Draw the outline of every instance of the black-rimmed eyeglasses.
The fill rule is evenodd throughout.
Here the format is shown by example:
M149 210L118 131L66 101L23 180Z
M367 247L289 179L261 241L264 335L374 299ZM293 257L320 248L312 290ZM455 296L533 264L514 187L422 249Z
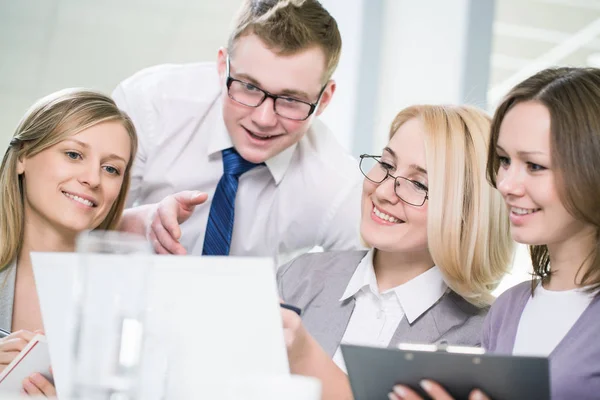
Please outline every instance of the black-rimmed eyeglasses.
M226 71L227 77L226 84L229 97L236 102L245 106L256 108L260 106L267 98L273 99L273 109L275 114L287 119L299 121L304 121L312 115L318 106L322 95L327 85L326 83L322 88L315 103L307 102L287 96L274 95L250 83L234 78L230 76L230 60L228 55Z
M380 160L381 156L362 154L360 157L360 169L364 176L370 181L374 183L381 184L389 177L394 179L394 190L396 195L404 202L411 205L419 207L423 205L428 198L428 188L420 182L399 176L392 176L389 171L395 168L387 163Z

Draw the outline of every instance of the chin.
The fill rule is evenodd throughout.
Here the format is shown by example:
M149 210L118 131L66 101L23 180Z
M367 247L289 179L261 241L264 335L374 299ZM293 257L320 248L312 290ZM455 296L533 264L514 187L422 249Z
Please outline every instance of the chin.
M511 236L514 241L520 244L529 245L544 245L548 241L538 235L527 234L522 232L513 232Z

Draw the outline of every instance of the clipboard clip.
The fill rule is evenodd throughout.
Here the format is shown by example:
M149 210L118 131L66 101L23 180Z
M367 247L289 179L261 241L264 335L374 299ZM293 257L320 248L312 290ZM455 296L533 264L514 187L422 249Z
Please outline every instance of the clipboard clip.
M400 350L409 351L436 352L441 353L468 354L473 355L478 355L485 354L485 350L481 347L458 346L454 345L449 345L447 341L444 340L439 342L438 344L427 344L405 343L401 343L396 347Z

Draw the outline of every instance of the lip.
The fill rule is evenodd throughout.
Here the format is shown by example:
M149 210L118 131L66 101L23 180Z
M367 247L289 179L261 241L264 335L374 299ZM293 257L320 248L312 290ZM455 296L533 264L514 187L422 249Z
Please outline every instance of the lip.
M67 198L66 194L79 197L85 200L89 201L94 205L91 207L87 206L72 199L70 199L81 205L88 208L94 208L98 206L98 201L94 198L88 195L87 195L80 193L65 190L61 190L61 191Z
M397 216L387 211L386 211L372 203L372 205L370 215L372 220L379 224L389 226L393 226L405 223L405 221ZM377 209L380 212L384 213L397 219L399 221L397 222L392 222L382 219L376 215L373 209L373 208Z
M262 134L258 134L255 132L248 129L243 126L241 126L243 130L247 133L248 137L255 142L262 143L267 143L276 139L280 136L282 136L282 134L269 135Z
M517 226L521 226L527 223L529 219L536 215L541 209L540 208L522 207L507 204L509 213L509 219L512 225ZM512 208L519 208L521 209L536 210L531 213L525 214L519 214L512 212Z

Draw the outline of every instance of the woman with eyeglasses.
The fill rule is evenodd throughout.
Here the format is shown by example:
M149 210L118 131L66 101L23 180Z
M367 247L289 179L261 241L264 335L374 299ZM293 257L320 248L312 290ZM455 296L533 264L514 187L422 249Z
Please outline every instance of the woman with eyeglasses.
M481 110L464 106L426 106L409 107L398 114L391 125L390 140L380 156L362 155L360 167L364 175L360 235L371 250L305 254L278 270L278 283L282 301L302 308L302 319L289 310L282 310L291 369L293 373L315 376L322 379L324 399L350 398L351 394L340 349L340 343L388 347L407 342L420 343L438 343L445 340L448 344L479 346L483 320L493 299L491 292L498 284L511 263L513 250L506 210L501 197L486 181L486 154L490 131L490 119Z
M505 355L537 356L548 357L550 364L550 390L552 399L600 399L600 348L598 337L600 328L600 68L566 68L544 69L514 87L497 108L492 125L487 165L487 172L491 182L501 194L510 212L510 226L513 239L529 246L533 270L532 279L506 290L492 306L483 328L482 345L488 352ZM432 399L451 400L450 395L437 383L425 380L422 385ZM404 386L396 386L390 399L421 399L416 393ZM477 389L471 395L471 399L488 399Z

